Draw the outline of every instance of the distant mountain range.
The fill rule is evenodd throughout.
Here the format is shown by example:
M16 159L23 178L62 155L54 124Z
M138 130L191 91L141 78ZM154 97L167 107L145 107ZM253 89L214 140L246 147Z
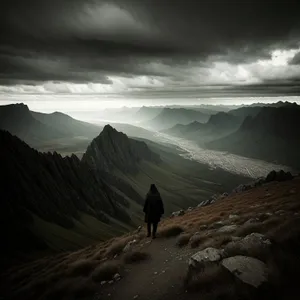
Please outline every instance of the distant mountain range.
M193 122L187 125L178 124L171 128L163 131L168 134L184 138L193 140L200 144L208 142L226 135L238 129L242 122L244 118L238 116L232 115L230 113L220 112L211 116L207 123Z
M164 108L158 115L151 120L144 123L142 125L158 131L170 128L178 124L182 124L185 125L190 123L196 121L203 123L205 123L209 120L210 116L209 114L206 114L199 111L191 110L183 108Z
M78 136L83 136L91 139L98 134L102 129L101 127L74 119L69 116L59 112L56 112L49 114L34 112L30 111L28 107L24 104L20 103L21 104L15 104L3 106L0 106L0 129L9 131L11 133L17 136L31 145L36 146L50 140L72 138Z
M137 121L140 122L145 122L150 120L154 118L162 112L163 108L161 107L149 107L143 106L137 111L133 118Z
M300 122L300 107L294 104L292 105L277 107L262 107L259 113L254 116L248 116L237 131L223 138L208 143L207 146L212 149L226 151L246 156L289 165L295 167L300 168L300 138L299 134Z

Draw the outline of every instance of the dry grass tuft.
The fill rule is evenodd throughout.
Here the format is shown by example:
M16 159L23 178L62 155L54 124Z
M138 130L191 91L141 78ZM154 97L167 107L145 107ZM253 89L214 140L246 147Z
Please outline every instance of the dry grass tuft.
M195 234L190 238L189 244L190 243L190 248L195 248L199 247L200 244L205 242L210 236L209 235Z
M150 254L146 253L147 252L137 251L131 251L133 252L129 252L124 255L123 259L126 264L129 264L136 263L150 259Z
M106 262L105 262L95 269L93 273L92 274L92 279L97 282L100 281L107 280L111 280L116 273L120 273L119 272L121 268L121 264L119 262L115 261L108 261Z
M180 234L177 239L176 241L176 245L180 247L182 247L188 244L190 239L192 235L188 233L182 233L184 234Z
M178 225L170 225L165 227L160 230L159 235L166 238L173 237L177 236L183 232L184 232L184 228L182 226Z
M67 275L70 276L76 277L77 276L88 276L95 268L98 264L98 262L93 260L79 260L69 265L69 267L67 271Z
M122 252L124 248L130 240L133 240L133 238L124 238L117 240L110 245L107 249L105 254L110 257L114 257L116 255L120 255Z

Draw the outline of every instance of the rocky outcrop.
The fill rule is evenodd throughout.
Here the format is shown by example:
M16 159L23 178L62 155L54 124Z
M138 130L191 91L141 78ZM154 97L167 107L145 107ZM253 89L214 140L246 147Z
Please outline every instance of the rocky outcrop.
M227 225L225 226L224 226L218 229L218 232L221 233L231 233L237 230L238 226L236 225Z
M188 264L189 264L189 268L194 268L198 270L203 270L208 266L209 266L213 263L219 262L222 258L223 252L225 251L215 248L210 247L198 252L192 256L191 257Z
M137 172L139 163L143 161L148 161L154 163L160 163L161 161L159 155L151 151L146 144L146 143L129 138L123 133L118 131L109 125L106 125L101 133L92 142L87 149L86 153L83 156L82 161L88 164L92 169L104 171L109 173L113 171L118 170L124 173L133 173Z
M230 257L222 260L221 265L242 281L245 283L257 288L263 283L267 281L268 275L268 269L265 263L255 258L243 256L233 256L235 257Z

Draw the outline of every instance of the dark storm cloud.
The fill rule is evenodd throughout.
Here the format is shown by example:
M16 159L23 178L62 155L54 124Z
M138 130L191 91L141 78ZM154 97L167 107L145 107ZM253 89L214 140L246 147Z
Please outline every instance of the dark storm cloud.
M293 65L300 65L300 52L298 53L291 59L290 64Z
M299 16L300 6L298 0L261 1L261 0L232 1L216 0L117 0L113 1L81 0L11 0L1 2L0 11L0 85L20 83L33 84L48 81L87 82L111 83L107 76L116 75L130 77L137 75L162 76L170 76L163 68L152 67L151 63L161 64L166 67L174 67L178 73L181 66L212 63L214 58L232 63L249 62L270 57L271 49L299 47L300 20ZM291 63L299 64L299 56L296 55ZM182 78L175 74L173 79Z

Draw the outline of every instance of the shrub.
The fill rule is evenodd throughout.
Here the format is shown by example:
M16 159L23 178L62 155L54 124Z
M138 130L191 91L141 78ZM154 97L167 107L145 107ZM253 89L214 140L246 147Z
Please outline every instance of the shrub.
M150 256L148 253L139 251L131 251L133 252L129 252L124 255L123 259L126 264L136 263L142 261L147 260L151 257Z
M160 230L160 236L168 238L171 237L177 236L184 231L183 227L182 227L178 225L170 225L165 227Z
M95 281L111 280L115 274L119 272L121 267L120 263L115 261L108 261L106 262L105 262L95 269L93 273L92 274L92 279Z
M69 267L67 271L67 275L72 276L88 276L95 267L97 266L98 262L93 260L79 260L69 265Z
M185 233L187 234L180 234L177 239L176 241L176 245L180 247L182 247L188 244L191 237L191 234Z

